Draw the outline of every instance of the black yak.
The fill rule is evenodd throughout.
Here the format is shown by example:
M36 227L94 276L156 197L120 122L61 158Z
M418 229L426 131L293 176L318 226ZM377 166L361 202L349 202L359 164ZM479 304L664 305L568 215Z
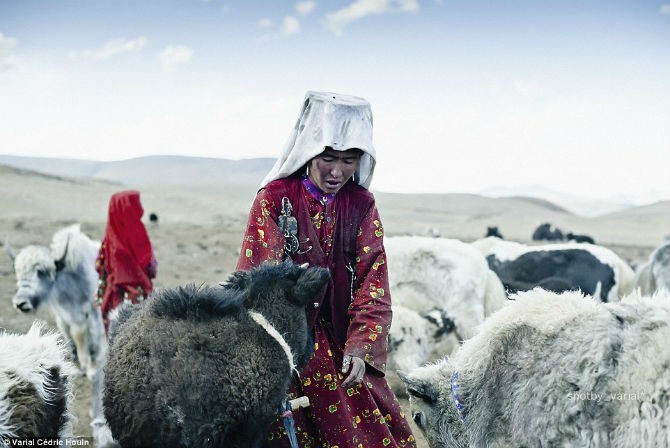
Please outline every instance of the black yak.
M105 412L114 437L126 448L137 446L205 447L260 447L270 424L277 416L294 370L308 359L313 347L308 328L304 308L325 286L330 275L324 268L304 268L287 262L280 264L267 264L251 270L235 272L223 288L187 286L159 292L150 300L140 305L127 305L121 308L117 320L112 322L109 360L105 372Z

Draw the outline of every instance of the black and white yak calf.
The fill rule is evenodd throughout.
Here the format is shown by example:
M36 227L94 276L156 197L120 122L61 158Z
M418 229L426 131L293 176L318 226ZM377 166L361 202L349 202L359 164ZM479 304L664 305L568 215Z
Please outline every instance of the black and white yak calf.
M72 383L76 368L68 359L69 355L67 346L55 332L43 332L43 322L34 322L27 334L0 333L0 446L5 447L21 444L35 443L35 439L64 439L72 436Z
M490 268L498 275L508 293L528 290L538 287L556 292L579 290L589 295L598 297L603 301L617 302L621 296L632 292L634 277L634 271L627 263L611 250L602 246L574 242L533 246L529 246L516 242L502 240L498 238L489 237L472 242L486 258Z
M95 267L95 261L99 248L99 243L93 241L81 231L78 224L61 229L55 233L50 247L35 245L26 246L15 255L8 247L10 255L13 259L17 282L17 291L12 300L14 307L24 313L36 312L41 309L48 310L69 346L74 359L82 371L90 381L92 402L93 434L98 447L115 445L105 424L102 408L102 367L105 357L106 345L100 309L93 301L98 279Z
M157 446L182 447L257 447L261 445L273 420L277 417L293 372L307 360L313 349L304 307L325 287L330 275L324 268L304 268L288 262L277 265L266 264L252 270L235 272L223 288L196 287L192 285L159 292L151 300L139 305L123 305L111 324L109 357L105 372L104 412L114 435L124 448Z
M604 303L576 292L566 292L561 295L538 288L518 295L486 321L477 335L464 343L455 356L401 375L408 388L411 414L432 448L441 447L603 447L622 448L633 447L670 448L670 291L654 296L629 296L617 303Z

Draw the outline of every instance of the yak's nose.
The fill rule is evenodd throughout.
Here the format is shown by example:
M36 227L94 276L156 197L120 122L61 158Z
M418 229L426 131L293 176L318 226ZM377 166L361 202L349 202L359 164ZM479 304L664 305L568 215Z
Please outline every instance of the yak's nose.
M24 301L20 302L15 302L14 305L17 309L24 313L29 313L32 309L32 308L31 304L27 301Z

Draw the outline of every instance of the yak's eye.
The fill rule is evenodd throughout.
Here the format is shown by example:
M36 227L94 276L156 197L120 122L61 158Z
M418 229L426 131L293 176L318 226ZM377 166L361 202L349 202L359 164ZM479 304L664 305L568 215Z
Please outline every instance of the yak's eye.
M433 404L435 400L433 396L429 395L425 389L425 386L407 385L407 392L412 396L422 400L429 404Z
M43 278L47 276L48 276L48 272L46 270L42 269L38 269L37 272L38 277Z
M423 423L423 413L419 412L417 412L412 415L413 420L417 426L418 427L421 429L423 429L424 424Z

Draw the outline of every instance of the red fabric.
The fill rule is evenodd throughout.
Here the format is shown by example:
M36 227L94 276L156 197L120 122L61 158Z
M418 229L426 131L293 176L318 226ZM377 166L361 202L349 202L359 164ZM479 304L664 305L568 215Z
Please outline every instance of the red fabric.
M101 306L103 318L107 327L107 314L122 302L125 293L130 294L130 300L134 299L139 287L144 291L144 298L153 290L152 278L156 275L156 264L151 244L145 227L141 220L144 211L140 201L140 192L133 190L114 193L109 201L108 219L106 229L99 256L98 269L101 278L106 277L106 287L103 294Z
M313 330L315 354L301 372L301 381L295 381L290 390L292 396L308 395L312 406L308 409L294 412L300 447L394 447L415 446L414 437L394 395L383 376L386 366L387 337L391 322L391 303L383 242L383 231L372 193L349 181L337 194L334 201L324 205L309 194L303 186L298 175L287 178L274 181L259 191L252 206L237 269L249 269L267 260L281 261L284 256L284 238L277 225L284 197L289 197L298 226L299 251L291 257L294 262L326 267L331 271L331 281L323 296L317 298L307 306L306 313ZM340 371L344 353L360 357L366 361L366 373L362 385L344 390L339 386L344 378ZM290 446L279 421L270 435L270 446ZM349 268L355 273L353 281Z

